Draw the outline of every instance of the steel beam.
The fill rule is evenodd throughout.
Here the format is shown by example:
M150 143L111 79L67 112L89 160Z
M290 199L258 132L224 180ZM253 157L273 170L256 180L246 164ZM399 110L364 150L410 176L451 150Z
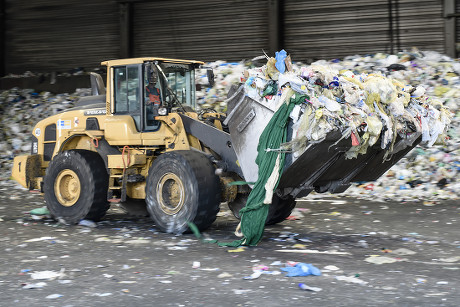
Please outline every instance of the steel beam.
M456 41L456 35L455 31L456 26L455 21L456 23L455 10L455 0L443 0L443 11L445 39L445 53L449 56L453 58L457 58Z

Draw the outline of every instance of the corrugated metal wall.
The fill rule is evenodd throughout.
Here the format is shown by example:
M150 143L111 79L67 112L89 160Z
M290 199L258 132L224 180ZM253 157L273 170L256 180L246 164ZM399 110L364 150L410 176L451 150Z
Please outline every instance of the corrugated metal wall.
M307 61L319 58L327 59L349 55L391 51L391 47L405 49L415 46L423 50L436 50L444 53L444 28L442 16L443 0L393 0L393 44L391 44L388 0L321 1L317 0L277 0L282 5L284 26L280 34L284 41L284 48L297 60ZM238 61L262 55L262 50L268 51L274 36L269 31L269 0L193 0L170 0L142 1L126 0L132 9L132 56L160 56L212 61L217 60ZM98 67L101 61L120 57L123 53L120 46L122 25L120 21L120 0L2 0L6 4L5 15L5 73L21 73L27 70L36 71L64 71L80 66L90 69ZM457 21L457 42L460 42L460 25ZM457 1L457 12L460 12L460 1Z
M401 49L408 50L415 46L424 50L433 50L443 52L445 48L444 43L444 30L443 7L442 0L399 0L399 8Z
M192 59L210 61L224 59L231 61L251 58L263 54L262 49L268 50L268 9L266 0L247 1L243 0L219 0L211 1L197 0L193 1L184 0L180 1L161 1L134 3L134 56L159 56Z
M75 67L84 66L90 68L99 67L101 61L116 58L119 52L118 35L118 7L115 1L68 0L64 1L56 0L6 0L6 71L10 73L21 73L26 70L35 71L65 71Z
M456 17L456 46L457 56L460 56L460 17ZM460 14L460 0L457 0L456 3L456 13L459 14Z
M332 58L339 58L349 55L391 51L389 4L388 0L376 0L372 1L362 0L349 1L333 0L328 1L310 0L285 0L285 47L293 54L294 58L306 61L319 58L327 59ZM401 49L409 49L414 46L424 49L443 51L444 45L442 11L442 0L437 0L392 0L393 10L393 41L394 51L397 51L398 38L396 34L399 27L399 45Z

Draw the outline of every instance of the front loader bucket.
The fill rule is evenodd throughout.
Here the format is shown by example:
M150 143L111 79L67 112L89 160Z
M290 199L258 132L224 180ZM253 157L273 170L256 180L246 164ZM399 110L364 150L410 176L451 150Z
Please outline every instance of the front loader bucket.
M342 136L341 131L332 131L327 136L325 140L319 143L305 143L306 150L296 159L293 158L293 154L287 153L285 165L278 187L278 194L285 195L289 194L295 197L303 197L312 191L338 193L344 192L353 182L372 181L378 179L421 141L421 136L417 135L411 145L407 145L405 141L398 137L394 146L398 151L389 155L384 161L385 151L380 148L380 139L374 146L370 147L364 155L360 154L357 158L345 159L345 153L353 146L350 138L340 140ZM244 179L248 182L256 182L258 175L258 167L256 163L258 139L274 113L274 108L262 104L246 96L243 92L237 93L230 91L229 96L236 96L228 103L229 111L226 122L229 128L233 147L236 153L244 175ZM292 137L292 122L288 126L288 142Z

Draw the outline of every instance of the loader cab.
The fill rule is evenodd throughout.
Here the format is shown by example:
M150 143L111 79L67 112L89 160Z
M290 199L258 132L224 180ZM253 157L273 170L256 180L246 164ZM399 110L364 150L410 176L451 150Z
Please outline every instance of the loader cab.
M189 64L155 61L145 61L141 63L135 63L127 65L112 66L113 82L113 115L129 115L133 118L137 131L155 131L159 129L161 123L154 118L159 115L164 115L176 110L186 110L186 107L195 110L196 105L195 88L195 64ZM159 95L158 101L153 97L155 93Z

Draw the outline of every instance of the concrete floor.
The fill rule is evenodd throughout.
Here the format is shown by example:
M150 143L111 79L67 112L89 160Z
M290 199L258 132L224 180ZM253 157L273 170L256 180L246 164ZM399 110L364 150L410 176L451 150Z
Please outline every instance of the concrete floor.
M26 191L9 181L0 181L0 306L269 306L433 306L460 306L460 239L458 235L460 208L458 201L448 201L429 207L421 203L390 203L366 201L349 198L329 198L325 195L312 195L298 203L291 220L266 228L264 238L257 247L240 249L219 247L215 244L203 243L190 234L178 236L158 232L149 218L131 218L116 207L110 209L105 219L94 228L78 226L64 226L48 219L34 221L28 211L44 206L43 197ZM238 222L223 205L219 216L214 224L204 234L206 238L227 242L236 239L233 234ZM296 262L312 264L321 270L322 276L287 277L281 269ZM299 282L322 290L317 292L299 289ZM253 275L253 268L265 268L264 275ZM53 276L48 279L33 279Z

